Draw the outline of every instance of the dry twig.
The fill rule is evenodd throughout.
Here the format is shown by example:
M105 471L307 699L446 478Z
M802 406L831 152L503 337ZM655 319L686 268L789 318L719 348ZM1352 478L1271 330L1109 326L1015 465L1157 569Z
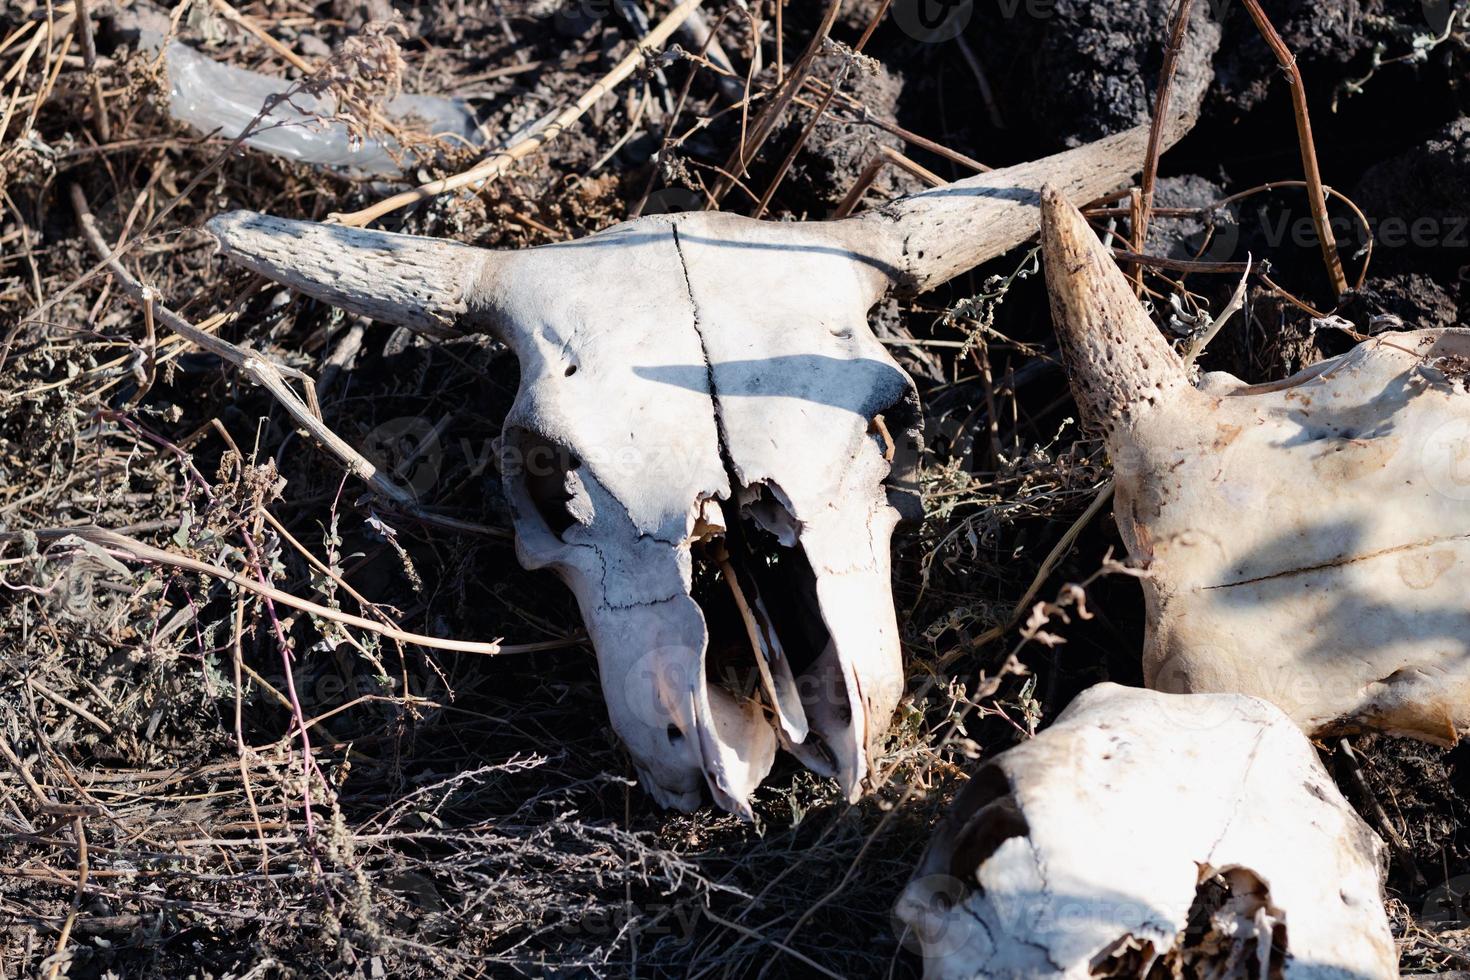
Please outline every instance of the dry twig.
M517 161L534 153L559 136L586 113L596 101L627 79L644 60L647 49L661 47L703 0L684 0L634 46L624 58L574 102L564 108L546 125L517 143L456 175L426 183L412 190L393 195L367 208L348 213L334 213L330 219L345 226L362 227L390 213L445 193L474 185L482 185L501 176Z
M1313 220L1324 261L1335 298L1340 298L1348 289L1326 207L1326 200L1313 139L1303 78L1294 56L1272 24L1257 0L1245 0L1246 9L1276 58L1288 81Z
M296 597L241 573L187 556L163 550L108 529L91 527L69 528L32 528L22 532L0 532L0 543L17 543L27 534L42 540L58 540L74 537L100 546L111 556L122 560L164 565L212 577L243 590L323 619L360 629L398 641L433 649L487 655L513 654L545 651L577 645L576 641L551 641L523 644L503 644L498 641L486 642L447 639L413 633Z

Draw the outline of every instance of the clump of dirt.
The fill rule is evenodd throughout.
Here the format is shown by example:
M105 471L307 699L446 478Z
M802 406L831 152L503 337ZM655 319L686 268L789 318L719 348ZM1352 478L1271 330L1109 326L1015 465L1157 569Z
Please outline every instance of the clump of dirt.
M886 22L865 54L853 48L879 10L877 5L844 5L831 33L811 65L808 83L797 97L798 110L782 117L726 207L750 212L756 200L767 191L796 142L804 137L802 146L785 173L767 211L811 219L824 219L848 193L882 147L934 162L921 150L915 150L891 130L899 125L900 106L917 98L907 88L911 76L895 62L874 57L871 50L886 48L893 32ZM748 120L735 106L722 105L705 133L696 131L673 152L678 168L683 166L684 153L718 155L718 148L738 141ZM865 196L878 202L923 188L924 182L900 167L886 163L878 169ZM816 6L790 9L785 13L787 27L816 28L821 10ZM767 57L752 82L755 91L773 91L779 76ZM810 128L811 113L835 84L838 92L817 124ZM748 58L741 49L731 45L738 73L748 67ZM692 184L688 173L663 175L673 184ZM805 47L805 42L786 48L787 60L795 59ZM729 102L728 91L716 104ZM750 109L752 119L759 105Z
M1360 289L1354 290L1344 301L1340 314L1355 323L1363 333L1377 333L1387 329L1427 329L1452 327L1460 324L1459 308L1454 296L1431 277L1416 272L1373 277Z
M1233 215L1228 208L1215 212L1214 205L1227 196L1221 185L1197 174L1161 178L1155 188L1154 207L1166 212L1170 209L1193 209L1199 214L1180 216L1164 213L1153 217L1149 225L1146 251L1150 254L1185 260L1207 259L1230 248L1234 223ZM1222 236L1216 229L1224 229Z
M1371 30L1381 4L1359 0L1288 0L1270 5L1268 14L1289 50L1296 54L1302 72L1320 86L1329 86L1342 76L1348 65L1361 53L1372 47ZM1211 101L1235 113L1252 110L1266 99L1280 74L1279 63L1264 39L1260 36L1243 4L1235 3L1210 5L1224 12L1224 28L1231 41L1223 47L1216 65L1217 78ZM1417 4L1390 0L1397 13L1408 15Z
M1437 277L1451 277L1470 260L1470 117L1461 117L1418 145L1369 168L1354 187L1354 197L1375 228L1374 268L1385 271L1426 271Z
M794 210L803 217L821 220L848 194L867 165L878 155L880 145L901 152L907 147L902 139L874 123L895 123L904 84L903 76L874 58L855 53L844 45L832 44L815 61L811 75L826 85L837 85L841 101L836 110L825 113L805 141L775 199L782 210ZM763 192L775 175L776 168L808 127L809 114L794 114L785 118L770 138L764 158L751 168L750 186ZM880 201L922 189L926 184L896 165L884 164L870 186L869 199ZM767 85L775 83L775 72L769 68L760 80ZM821 100L813 93L809 100L815 104Z
M1162 64L1172 4L1163 0L1123 3L1100 3L1087 0L1058 0L1054 3L978 4L966 36L979 52L998 94L1007 126L1032 130L1054 145L1075 146L1147 121ZM1221 42L1221 27L1212 14L1213 3L1198 3L1194 7L1176 69L1171 101L1176 110L1197 109L1214 74L1210 63Z

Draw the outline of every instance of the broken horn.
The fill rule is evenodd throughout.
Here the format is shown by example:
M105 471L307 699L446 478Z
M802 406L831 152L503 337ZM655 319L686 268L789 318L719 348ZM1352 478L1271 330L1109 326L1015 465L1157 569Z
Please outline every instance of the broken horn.
M1111 432L1138 409L1152 404L1162 397L1190 389L1184 365L1154 325L1112 257L1080 213L1057 188L1048 185L1042 192L1042 243L1045 271L1056 332L1078 404L1088 423Z
M837 224L851 223L880 239L893 283L904 292L921 293L1002 254L1037 234L1041 188L1050 184L1063 197L1080 205L1123 187L1139 171L1146 156L1150 126L1144 125L1041 159L994 170L906 197ZM1163 146L1170 146L1185 134L1193 124L1193 115L1180 115L1164 129Z
M247 211L234 211L212 218L206 226L219 242L221 253L247 269L327 303L367 317L406 327L431 336L453 337L471 328L484 306L482 277L497 253L451 241L281 218Z

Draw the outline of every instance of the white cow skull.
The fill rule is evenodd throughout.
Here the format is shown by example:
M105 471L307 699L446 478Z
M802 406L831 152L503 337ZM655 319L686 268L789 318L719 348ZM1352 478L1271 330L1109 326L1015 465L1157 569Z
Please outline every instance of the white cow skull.
M1045 201L1043 243L1054 316L1079 408L1106 433L1116 472L1115 520L1132 557L1148 566L1145 675L1148 686L1167 691L1233 691L1270 699L1313 735L1370 729L1452 744L1470 725L1470 424L1470 330L1452 329L1385 334L1278 383L1250 387L1225 373L1209 374L1194 388L1180 359L1161 337L1111 259L1075 209L1056 194Z
M891 288L920 292L1005 251L1036 232L1038 189L1051 180L1082 201L1121 185L1141 160L1147 134L1142 128L1037 162L981 175L836 222L775 223L718 213L661 214L627 222L580 241L499 253L443 241L233 212L209 222L226 255L257 272L352 311L440 336L487 329L511 347L521 366L520 392L504 425L500 456L523 565L555 570L575 593L596 650L609 714L650 792L664 805L693 809L708 786L721 806L748 816L750 794L771 766L778 739L815 770L836 776L850 799L859 794L904 685L891 590L889 540L898 518L921 514L916 476L919 416L914 386L868 329L866 311ZM737 628L763 697L726 689L711 649L696 557L719 560L741 613Z
M1103 683L1082 694L1046 731L983 765L955 798L895 911L921 946L928 980L1008 978L1274 977L1301 980L1374 980L1398 976L1396 953L1381 894L1382 843L1344 801L1303 734L1284 714L1264 700L1233 694L1174 695Z

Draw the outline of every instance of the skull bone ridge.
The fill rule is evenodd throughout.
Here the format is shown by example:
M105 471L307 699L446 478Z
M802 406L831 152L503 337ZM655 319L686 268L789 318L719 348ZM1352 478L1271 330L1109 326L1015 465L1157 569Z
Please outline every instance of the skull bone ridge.
M905 681L890 583L890 538L900 519L921 516L916 474L920 417L915 387L868 328L867 311L890 289L920 292L1007 250L1036 231L1040 186L1057 182L1081 202L1123 184L1142 156L1147 132L1141 127L1037 162L984 174L835 222L764 222L718 212L651 215L572 242L502 253L431 239L231 212L209 223L225 254L254 271L346 309L438 336L488 329L509 346L520 363L521 383L497 448L523 566L556 571L575 594L596 652L609 717L650 793L663 805L692 810L708 792L725 809L749 817L751 796L782 745L815 771L834 776L850 800L866 786Z

